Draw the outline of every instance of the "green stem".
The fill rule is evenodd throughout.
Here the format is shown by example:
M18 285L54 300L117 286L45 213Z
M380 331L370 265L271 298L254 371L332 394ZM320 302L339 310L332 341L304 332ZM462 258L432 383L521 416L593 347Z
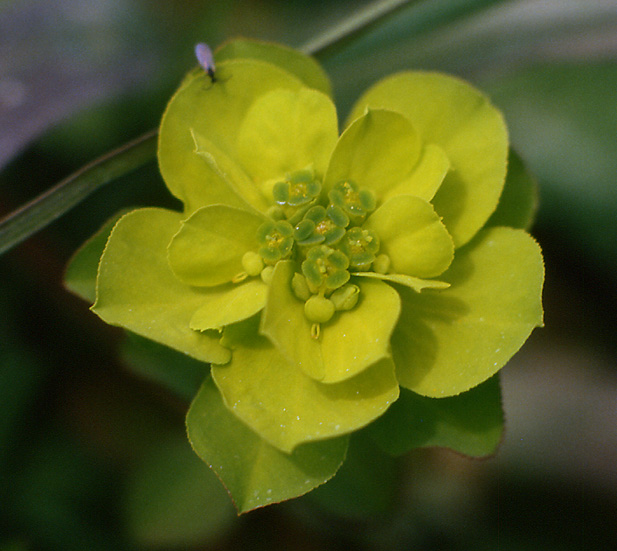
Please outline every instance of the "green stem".
M58 218L82 201L101 186L135 170L155 158L156 154L157 131L152 131L108 153L84 167L9 215L0 221L0 254L6 252Z
M392 14L397 10L409 3L411 0L378 0L351 15L349 18L337 23L332 27L315 37L299 48L299 50L308 55L313 55L320 57L327 54L330 49L340 44L341 42L349 40L367 28L383 18Z
M299 48L304 53L323 59L345 46L359 35L364 35L371 30L378 24L382 24L399 12L405 10L405 36L418 35L426 31L434 30L491 5L506 2L510 0L422 0L413 2L409 0L379 0L356 12L346 19L337 23Z

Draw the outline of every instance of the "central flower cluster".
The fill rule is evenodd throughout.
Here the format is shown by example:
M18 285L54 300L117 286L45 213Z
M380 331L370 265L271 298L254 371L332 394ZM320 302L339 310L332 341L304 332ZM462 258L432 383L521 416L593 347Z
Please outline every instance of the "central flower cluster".
M243 271L233 279L237 283L251 276L260 276L265 283L270 283L274 267L281 260L294 260L301 270L294 274L291 284L295 296L304 303L305 317L313 323L311 334L316 339L320 334L320 324L330 321L336 311L352 310L358 301L361 289L349 281L353 272L372 271L385 274L390 263L387 255L379 253L380 243L375 231L361 227L376 205L376 200L372 191L360 188L353 180L344 180L336 184L325 197L321 194L322 186L312 166L287 174L284 180L275 183L272 193L274 203L268 211L269 219L258 228L256 238L259 252L247 251L242 258Z

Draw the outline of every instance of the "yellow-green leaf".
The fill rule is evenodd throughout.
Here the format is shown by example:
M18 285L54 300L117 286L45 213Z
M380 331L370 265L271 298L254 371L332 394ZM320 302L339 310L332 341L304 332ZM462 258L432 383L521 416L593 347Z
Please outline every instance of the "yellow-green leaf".
M380 81L363 95L352 110L349 120L352 121L362 114L367 107L388 109L400 112L409 119L426 143L435 143L443 149L451 163L451 169L434 198L433 203L458 247L469 241L485 223L496 207L505 180L508 149L508 135L502 115L481 92L462 80L442 74L426 72L407 72L395 75Z
M185 204L185 211L189 214L200 207L219 202L220 198L230 194L229 185L222 178L227 162L221 159L236 159L236 137L247 113L256 99L271 90L280 89L298 90L302 85L301 81L289 73L269 63L253 59L237 59L221 62L217 68L218 80L213 85L203 71L192 74L172 98L166 109L160 128L158 158L162 175L170 191ZM204 149L201 144L213 144L218 152L222 153L219 160L213 153L213 162L209 163L203 158Z
M185 211L188 215L200 206L218 204L223 204L234 207L251 210L252 208L264 213L268 207L268 201L246 173L243 168L239 165L213 143L192 127L190 131L195 145L194 153L202 159L204 163L203 169L212 177L207 179L207 185L197 186L193 189L195 197L190 206L186 205Z
M150 208L134 211L121 218L112 231L100 262L97 283L97 298L92 310L110 325L120 326L203 361L223 363L229 360L230 352L220 345L216 334L196 332L189 328L190 319L202 303L207 291L185 285L174 276L167 262L167 245L180 226L183 216L179 213L161 209Z
M265 309L263 314L260 331L270 339L287 359L309 376L324 383L334 383L353 377L378 361L390 357L389 340L400 311L400 302L398 294L393 288L382 281L363 279L357 283L360 288L360 301L352 310L335 313L334 318L321 326L319 339L311 337L311 323L305 316L304 303L293 294L290 283L294 272L294 263L281 261L275 268Z
M390 272L402 274L423 278L439 276L450 265L454 252L454 246L451 236L430 204L420 198L406 195L388 200L369 216L364 227L374 230L380 240L380 253L385 253L390 259L391 263Z
M469 245L458 251L450 269L439 277L452 285L443 291L426 290L419 294L401 287L402 310L401 317L392 337L392 351L400 384L422 395L436 397L452 396L476 386L498 372L527 339L534 327L542 325L542 312L541 299L544 271L540 248L531 237L522 230L500 227L483 230Z
M343 462L347 448L348 437L343 437L299 446L291 453L286 453L269 444L246 426L224 405L218 390L210 378L205 381L193 402L186 418L189 439L195 451L214 471L226 487L240 513L303 495L331 478Z
M225 366L212 366L212 375L229 409L269 443L285 452L291 452L298 444L344 435L364 426L385 412L392 402L396 400L399 392L392 361L386 358L369 367L358 375L342 382L329 384L321 383L306 375L298 365L290 362L265 338L257 334L257 320L247 320L246 324L253 324L252 332L246 332L231 345L233 350L231 362Z
M318 177L322 178L338 136L338 126L336 110L331 100L321 92L307 88L297 90L281 89L272 91L258 98L248 111L238 131L237 142L238 159L257 185L261 187L268 182L272 185L278 180L284 179L286 174L310 166L314 169ZM270 191L266 185L263 190L272 202Z
M343 132L332 155L323 187L327 193L338 182L351 179L361 187L370 189L380 203L386 198L392 189L398 186L403 187L413 194L420 195L425 184L420 183L420 187L414 187L413 172L420 159L422 148L422 143L420 137L409 121L399 113L379 109L369 111L357 119Z
M170 265L173 272L181 281L189 285L200 286L214 286L229 282L243 271L242 258L247 251L256 251L258 247L257 230L266 219L257 213L221 205L214 205L199 209L182 224L179 230L170 243L168 252Z
M355 272L351 274L360 277L364 277L378 279L387 282L394 283L408 287L419 293L424 289L444 289L450 286L450 283L432 279L422 279L401 274L384 274L372 272Z
M214 292L206 297L204 302L191 318L190 325L192 329L203 331L211 329L220 329L224 327L251 317L263 308L266 301L268 286L259 279L252 279L235 285L231 283L220 287Z
M259 59L275 65L295 75L306 85L329 95L331 94L331 87L328 76L319 64L311 57L302 54L296 50L279 44L245 39L235 39L222 45L215 53L215 59L219 62L229 59Z

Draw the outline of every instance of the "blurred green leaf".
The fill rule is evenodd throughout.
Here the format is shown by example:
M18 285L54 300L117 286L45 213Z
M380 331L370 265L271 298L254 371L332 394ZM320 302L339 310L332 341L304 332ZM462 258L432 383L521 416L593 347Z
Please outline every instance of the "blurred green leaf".
M0 349L0 404L2 404L2 415L0 415L0 487L4 481L5 474L4 463L11 459L12 441L16 435L24 416L35 403L36 397L44 375L44 367L32 357L27 348L12 335L3 333L3 343Z
M36 549L61 549L65 551L105 551L123 548L123 536L110 521L103 505L104 501L110 494L109 481L114 475L104 463L103 459L87 450L59 427L48 425L43 439L31 440L32 453L24 458L19 470L14 473L14 486L11 500L14 504L13 515L19 519L19 523L28 527L27 534L30 540L36 542Z
M411 67L455 73L473 81L475 75L485 80L488 75L503 75L509 71L540 62L573 59L606 59L615 56L612 38L617 20L617 7L614 2L596 1L582 3L578 0L525 0L489 2L466 2L429 0L425 2L416 2L417 11L439 10L440 4L444 7L442 17L420 32L406 32L410 27L415 28L421 21L413 21L410 25L401 17L381 25L365 37L375 39L379 36L382 40L365 46L360 39L351 47L361 49L364 55L355 59L350 57L350 66L344 70L346 75L363 63L370 72L381 70L388 72Z
M345 457L348 439L344 437L299 446L290 454L284 453L265 442L238 419L224 404L220 394L212 380L208 379L202 386L187 415L187 424L189 439L196 452L217 474L230 493L239 513L300 496L329 480L337 472Z
M180 434L177 438L162 440L153 447L130 476L125 499L126 522L129 533L136 543L145 547L170 549L174 548L185 549L191 546L206 545L222 535L235 519L235 514L227 494L214 474L192 451L185 437Z
M371 25L375 25L378 21L391 16L399 9L410 3L410 0L377 0L353 11L351 15L335 23L325 31L314 37L301 48L303 52L321 57L328 54L331 50L339 48L343 45L367 30Z
M203 362L187 356L168 347L126 331L126 337L121 346L121 353L123 361L136 373L146 379L161 385L170 390L188 402L195 396L203 380L209 372L209 364Z
M599 262L617 267L617 229L615 179L617 172L617 62L606 62L592 65L578 64L559 64L538 66L515 73L488 84L494 100L504 111L510 127L512 143L521 154L541 183L541 201L540 222L567 236L583 250L591 251Z
M108 220L97 233L92 236L72 257L66 269L64 280L66 288L81 298L93 304L96 298L96 281L99 261L107 242L108 237L117 221L129 210L118 213Z
M30 548L28 544L24 541L20 539L13 539L1 542L0 543L0 551L28 551Z
M398 488L396 483L398 474L397 461L374 444L365 431L361 431L351 436L346 459L336 476L326 484L319 487L309 494L309 500L318 504L320 508L343 517L364 518L374 515L382 515L393 505Z
M503 190L496 210L486 224L488 226L509 226L522 229L529 229L534 221L538 203L538 197L537 182L527 170L521 158L514 151L510 150L508 162L508 170Z
M427 398L405 389L401 389L401 396L391 407L387 413L367 428L367 433L385 450L394 455L403 454L415 448L436 446L447 447L470 456L484 456L493 453L501 440L503 428L503 418L499 377L495 376L484 383L464 393L449 398Z

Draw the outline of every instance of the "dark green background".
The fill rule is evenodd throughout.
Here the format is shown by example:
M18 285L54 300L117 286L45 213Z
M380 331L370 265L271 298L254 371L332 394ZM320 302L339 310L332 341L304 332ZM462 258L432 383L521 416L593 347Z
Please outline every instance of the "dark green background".
M506 114L513 144L540 181L540 208L533 232L543 247L546 261L546 328L536 330L523 350L503 370L502 383L507 424L504 443L494 458L478 462L441 450L419 450L397 461L377 455L359 438L353 449L367 461L349 465L334 482L304 498L235 518L223 489L190 450L183 431L187 399L143 378L134 366L149 361L148 351L123 345L121 333L105 325L61 285L63 269L73 251L117 210L134 205L174 206L153 164L101 189L74 210L0 259L0 550L267 549L404 549L519 550L606 549L613 540L617 494L617 372L616 368L617 244L617 3L610 1L459 1L419 0L320 57L333 81L337 102L343 114L365 87L388 73L411 67L456 73L483 88ZM269 39L299 47L364 4L350 1L162 1L3 0L0 11L0 216L8 213L97 156L156 126L167 100L193 62L193 43L205 40L214 46L234 36ZM197 366L184 366L186 377L200 379Z

